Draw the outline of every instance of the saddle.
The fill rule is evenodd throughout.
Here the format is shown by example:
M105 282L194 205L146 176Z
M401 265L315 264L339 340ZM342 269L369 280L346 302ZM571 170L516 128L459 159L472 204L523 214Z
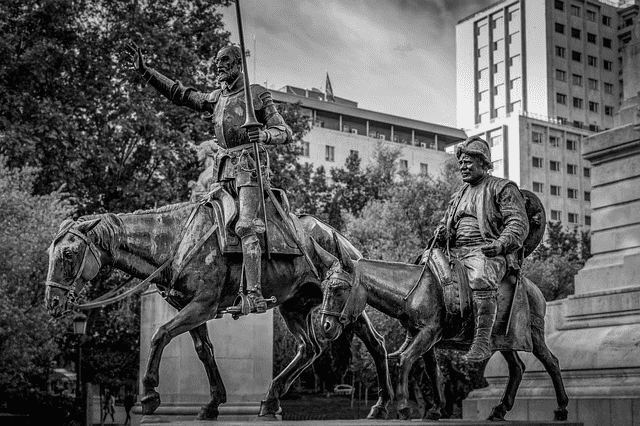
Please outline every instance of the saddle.
M212 214L219 226L216 233L221 253L225 255L242 254L242 246L241 239L235 234L234 229L238 214L238 208L236 200L220 185L215 185L203 200L211 209ZM268 197L265 201L267 221L268 247L271 254L298 256L303 255L289 232L283 219L271 201ZM291 213L288 200L284 191L272 188L275 197L282 207L289 220L293 221L296 232L301 233L301 226ZM266 253L264 232L258 235L263 253Z

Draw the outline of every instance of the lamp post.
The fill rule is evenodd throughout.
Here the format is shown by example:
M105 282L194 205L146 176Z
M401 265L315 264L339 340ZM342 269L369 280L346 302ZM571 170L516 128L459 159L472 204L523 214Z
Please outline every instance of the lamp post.
M86 331L87 318L85 314L81 313L77 313L73 319L73 331L77 338L77 351L78 353L76 367L76 402L80 405L82 418L81 425L86 425L85 407L85 403L82 386L81 373L81 368L82 354L81 349L82 337L85 335Z

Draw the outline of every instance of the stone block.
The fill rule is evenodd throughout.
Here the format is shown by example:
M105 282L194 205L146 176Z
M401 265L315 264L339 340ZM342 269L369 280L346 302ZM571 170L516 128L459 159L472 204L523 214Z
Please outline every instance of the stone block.
M617 181L610 184L605 184L598 186L592 187L591 194L591 207L593 210L608 206L614 205L637 199L639 198L638 188L640 188L640 174L637 176L628 178L622 181Z
M590 425L609 426L619 426L612 423L611 408L610 401L605 399L588 399L579 399L577 402L578 421L588 421Z
M592 229L595 231L599 231L632 225L640 223L640 199L627 202L623 204L604 207L597 210L597 214L593 214Z
M602 253L623 250L631 248L640 247L640 223L632 224L616 229L609 229L598 231L592 229L591 244L591 250L592 254Z
M633 426L633 413L632 409L633 405L633 400L629 399L612 399L611 402L611 424L617 426Z

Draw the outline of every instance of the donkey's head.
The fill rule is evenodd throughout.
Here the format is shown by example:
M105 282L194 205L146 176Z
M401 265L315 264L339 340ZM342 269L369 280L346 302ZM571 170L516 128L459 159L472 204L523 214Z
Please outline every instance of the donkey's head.
M338 240L336 234L334 234L334 241L337 248L337 258L327 273L325 280L322 282L323 296L323 304L320 312L321 314L322 333L324 337L334 341L342 332L345 326L354 320L361 314L364 307L364 303L356 303L357 293L355 286L355 273L356 267L355 263L344 249Z
M47 277L45 295L45 305L50 315L57 319L70 312L78 293L86 283L95 277L102 266L101 253L89 233L100 221L99 218L81 222L75 222L69 219L63 222L49 249L49 267Z

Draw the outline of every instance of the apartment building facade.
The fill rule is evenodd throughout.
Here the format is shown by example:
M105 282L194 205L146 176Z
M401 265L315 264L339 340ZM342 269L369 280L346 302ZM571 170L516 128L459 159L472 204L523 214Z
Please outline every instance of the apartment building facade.
M590 226L590 165L581 156L582 139L590 134L614 127L614 115L622 100L623 74L623 50L630 37L630 30L638 10L637 2L618 2L587 0L503 0L460 21L456 27L457 79L457 124L470 135L482 135L493 144L495 174L515 181L523 188L536 192L544 202L550 219L573 225Z

